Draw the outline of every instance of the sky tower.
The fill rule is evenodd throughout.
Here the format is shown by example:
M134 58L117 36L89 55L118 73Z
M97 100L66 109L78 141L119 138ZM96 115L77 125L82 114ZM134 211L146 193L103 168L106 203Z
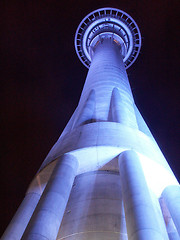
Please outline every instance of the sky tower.
M120 10L112 8L103 8L92 12L85 17L77 28L75 39L75 46L77 54L82 63L89 69L82 93L77 107L61 135L50 151L30 185L23 201L3 236L2 240L53 240L57 239L76 240L94 239L113 240L156 240L167 239L178 240L180 233L180 190L179 185L175 177L135 104L129 83L126 69L131 66L138 56L141 46L141 37L139 29L134 20L126 13Z

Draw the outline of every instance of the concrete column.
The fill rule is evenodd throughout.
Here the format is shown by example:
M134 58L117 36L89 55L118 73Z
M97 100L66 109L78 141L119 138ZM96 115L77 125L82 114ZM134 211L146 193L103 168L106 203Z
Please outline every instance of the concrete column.
M169 236L169 240L180 240L180 237L177 231L173 221L172 218L171 218L168 224L167 228L168 236Z
M162 194L163 197L170 213L175 225L180 237L180 186L177 185L173 185L171 186L166 187Z
M59 158L54 170L45 189L37 206L24 234L22 238L24 240L55 240L60 226L61 222L72 187L78 166L77 159L73 156L69 154L66 154Z
M1 239L2 240L20 240L30 219L39 200L40 196L40 194L36 193L27 193L25 197L18 209L16 213L10 223L3 235Z
M122 197L119 176L118 172L110 171L104 171L96 171L86 172L81 174L76 177L74 182L70 196L63 218L62 224L61 224L57 240L108 240L127 240L126 235L126 230L124 220L124 214L122 210Z
M121 218L120 231L121 235L120 236L120 240L128 240L127 231L126 222L125 218L124 205L122 201L122 205L121 210L122 208L121 213Z
M84 105L78 118L76 123L75 124L76 127L80 125L85 124L92 121L94 112L95 110L95 90L92 89L90 92L90 93Z
M177 231L171 216L166 204L165 205L165 201L163 197L161 197L160 199L159 197L159 202L161 207L161 211L163 216L166 227L166 231L168 235L169 238L167 239L172 240L180 240L180 237Z
M137 122L138 127L140 131L141 131L148 136L154 141L155 141L153 136L147 125L140 112L139 111L139 110L135 104L134 105L134 110Z
M132 128L138 128L135 115L132 101L128 100L130 99L128 98L123 97L123 94L121 97L119 90L116 88L114 88L112 92L111 103L111 109L112 119L113 121L118 122Z
M125 211L126 225L127 225L128 239L131 240L164 240L163 234L160 231L158 222L156 218L156 214L151 197L144 175L137 152L132 151L126 151L121 154L119 158L119 167L123 199Z

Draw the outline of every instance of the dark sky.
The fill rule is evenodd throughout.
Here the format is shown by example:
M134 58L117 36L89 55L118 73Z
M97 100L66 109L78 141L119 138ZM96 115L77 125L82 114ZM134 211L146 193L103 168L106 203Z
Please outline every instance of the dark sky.
M0 87L1 95L1 152L1 229L2 233L10 221L21 201L30 182L50 149L58 138L75 108L78 102L87 72L87 70L77 58L74 48L74 37L77 26L85 15L97 8L111 6L125 11L132 16L139 26L142 36L142 46L140 55L128 72L135 100L140 110L175 174L180 180L179 145L179 74L179 51L178 41L180 37L177 22L179 12L178 7L179 0L136 0L87 1L69 0L63 1L57 0L14 1L1 1L0 27L1 31L1 44L0 67L1 83Z

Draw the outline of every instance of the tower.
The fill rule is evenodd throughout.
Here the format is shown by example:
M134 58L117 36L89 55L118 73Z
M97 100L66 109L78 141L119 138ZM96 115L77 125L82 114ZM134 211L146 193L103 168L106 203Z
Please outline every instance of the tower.
M109 8L104 8L93 12L83 19L78 28L75 39L76 52L84 65L89 68L87 77L78 106L72 117L58 140L49 153L27 191L26 196L2 239L20 239L23 234L22 239L55 239L58 233L57 239L127 239L126 228L128 233L128 239L178 239L177 232L180 228L178 207L179 191L179 185L150 132L136 106L133 98L125 68L130 67L137 57L141 46L141 38L139 30L133 19L127 14L120 10ZM166 223L165 228L164 219Z

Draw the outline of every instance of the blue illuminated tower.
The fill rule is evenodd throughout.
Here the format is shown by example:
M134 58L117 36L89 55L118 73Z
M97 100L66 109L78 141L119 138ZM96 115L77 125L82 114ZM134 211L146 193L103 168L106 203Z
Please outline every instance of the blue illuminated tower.
M82 63L89 69L79 103L75 111L61 135L47 156L30 185L23 201L3 236L3 240L91 240L164 240L168 239L173 240L179 239L180 231L180 191L179 184L141 115L134 101L126 71L135 61L141 48L141 35L138 27L134 20L126 13L120 10L112 8L103 8L92 12L85 17L78 27L75 37L75 46L77 54Z

